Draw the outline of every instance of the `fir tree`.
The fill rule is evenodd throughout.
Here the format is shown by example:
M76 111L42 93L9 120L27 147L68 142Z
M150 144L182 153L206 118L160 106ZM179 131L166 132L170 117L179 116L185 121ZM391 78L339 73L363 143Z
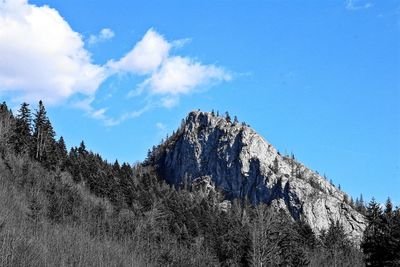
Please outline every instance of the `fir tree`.
M389 197L385 204L385 208L383 212L382 221L382 242L381 244L383 248L382 250L386 251L384 262L385 266L397 266L400 262L400 233L398 232L399 224L398 226L399 221L396 221L396 214L391 201Z
M30 148L32 145L32 124L31 126L32 121L31 112L29 108L29 104L23 102L21 106L16 117L16 122L13 139L14 148L17 153L28 153Z
M86 147L84 141L81 141L80 145L77 151L78 151L79 155L84 156L86 156L88 154L88 150L87 152Z
M13 133L15 125L15 121L13 116L11 110L8 109L7 105L4 101L0 106L0 152L2 157L4 156L5 152L14 147L10 139L13 135Z
M328 253L328 258L326 259L331 265L329 266L340 266L339 264L350 254L352 249L352 245L349 240L345 232L342 224L338 221L332 222L327 232L323 232L321 235L321 240L325 249Z
M125 201L129 207L133 204L135 191L135 181L134 181L132 168L127 164L123 163L121 167L119 176L120 180L120 184Z
M366 215L368 223L366 230L365 229L363 240L361 246L365 256L367 266L384 266L384 260L386 252L385 253L384 248L382 245L383 240L382 229L382 210L379 204L373 198L369 204L367 210L367 215Z
M34 132L33 136L35 140L34 144L33 149L34 158L40 162L44 162L46 167L55 166L57 162L56 151L55 133L51 124L49 120L44 106L42 101L39 101L39 105L34 116Z
M68 154L64 139L63 139L62 135L57 142L57 154L58 166L63 170L65 167L67 160Z
M235 114L234 118L234 122L233 122L235 125L239 123L237 116Z
M400 266L400 208L396 208L396 209L393 213L393 221L392 226L390 246L391 246L391 250L393 253L393 265L396 266Z
M228 111L226 111L225 114L225 118L226 122L230 123L231 122L231 118Z
M366 209L365 204L363 199L363 195L361 193L359 200L357 197L356 202L356 210L360 212L360 213L365 215L366 211Z
M390 198L388 198L386 202L385 207L384 213L385 217L392 218L393 216L393 206Z

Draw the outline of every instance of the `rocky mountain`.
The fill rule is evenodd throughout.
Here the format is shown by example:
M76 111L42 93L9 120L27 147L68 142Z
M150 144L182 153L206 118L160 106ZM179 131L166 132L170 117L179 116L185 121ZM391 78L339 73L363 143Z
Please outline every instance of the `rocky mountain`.
M286 211L295 219L304 219L318 234L322 229L327 229L331 222L339 221L350 236L357 242L361 239L365 226L365 218L350 205L347 195L317 173L311 170L291 157L283 156L269 143L251 128L244 124L240 124L236 121L231 122L229 118L217 116L213 113L192 111L183 122L179 130L153 151L153 159L162 175L170 184L179 185L185 182L196 185L203 183L207 185L209 191L214 186L223 190L227 199L240 198L246 198L253 204L263 202Z

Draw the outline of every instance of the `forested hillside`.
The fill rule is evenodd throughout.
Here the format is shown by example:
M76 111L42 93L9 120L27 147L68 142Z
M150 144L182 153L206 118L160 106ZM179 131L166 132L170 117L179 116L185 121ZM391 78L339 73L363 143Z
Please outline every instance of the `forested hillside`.
M400 209L393 207L389 199L384 208L373 200L366 207L358 202L358 208L364 211L368 224L360 247L349 239L340 223L332 222L329 228L316 235L306 223L300 220L295 221L284 212L277 211L264 204L254 206L244 199L234 199L230 205L224 205L224 193L219 190L209 190L203 186L190 186L184 183L177 188L168 184L157 172L149 159L133 166L127 163L109 163L100 156L86 148L84 142L68 151L62 137L57 138L44 106L41 101L33 113L28 104L23 103L17 113L13 114L4 102L0 107L0 266L365 266L400 266Z

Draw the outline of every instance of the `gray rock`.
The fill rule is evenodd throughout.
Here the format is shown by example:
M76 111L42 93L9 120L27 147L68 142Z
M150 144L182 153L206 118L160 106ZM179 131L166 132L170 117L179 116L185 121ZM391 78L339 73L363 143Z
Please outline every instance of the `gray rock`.
M157 163L162 174L169 183L179 185L185 180L207 192L212 189L213 185L224 190L227 199L246 197L251 203L256 204L262 202L284 209L295 219L304 219L316 233L328 228L330 223L337 220L343 225L345 230L356 242L360 241L365 225L365 217L344 201L346 194L331 184L317 173L313 171L291 158L281 156L275 148L248 126L227 122L225 118L215 116L210 113L193 111L188 116L179 130L160 147L158 151L160 155L157 159Z
M208 195L211 191L215 191L215 186L212 181L212 178L209 176L203 176L195 179L191 181L192 189L194 192L198 192L200 195L204 197Z

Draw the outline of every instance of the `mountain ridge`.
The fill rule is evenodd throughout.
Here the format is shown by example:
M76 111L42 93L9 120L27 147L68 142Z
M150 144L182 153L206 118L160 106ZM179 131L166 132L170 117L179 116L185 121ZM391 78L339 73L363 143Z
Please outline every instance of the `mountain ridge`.
M328 228L330 224L337 221L341 223L348 234L359 243L365 228L365 218L350 205L347 195L318 174L292 158L281 155L273 146L250 127L243 123L241 125L236 119L232 122L228 114L226 117L217 116L212 112L203 112L198 110L190 112L178 130L153 152L153 159L158 167L160 174L167 182L176 186L185 182L190 182L203 177L210 177L213 184L224 191L227 199L242 198L248 199L252 204L265 203L286 211L296 220L305 220L317 234Z

